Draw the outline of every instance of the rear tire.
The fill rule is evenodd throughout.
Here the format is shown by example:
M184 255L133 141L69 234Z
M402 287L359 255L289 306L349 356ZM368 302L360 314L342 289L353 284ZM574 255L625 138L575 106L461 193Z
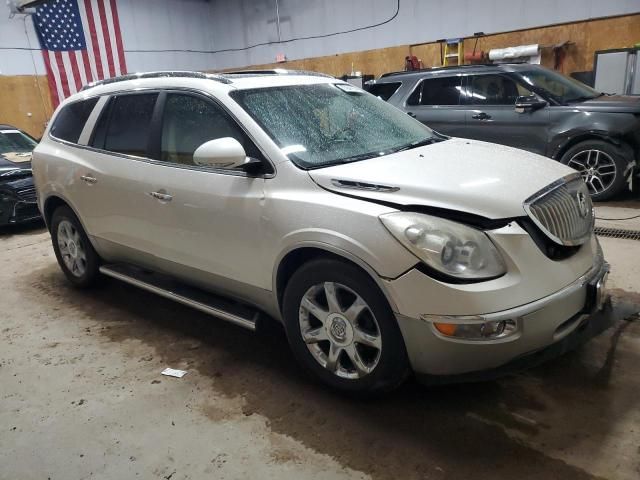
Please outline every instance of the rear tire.
M58 262L67 279L77 288L87 288L93 286L100 277L99 269L100 263L100 258L93 248L79 220L72 210L66 206L60 206L53 212L51 223L51 234L54 251Z
M620 193L625 187L626 180L624 175L627 167L632 158L631 149L617 146L601 140L589 140L579 143L568 149L559 161L564 164L578 171L587 185L592 199L596 201L608 200Z
M335 389L353 394L376 393L393 390L407 378L410 370L404 342L395 317L384 296L373 280L364 272L355 266L338 260L328 259L318 259L303 265L292 276L286 288L283 301L283 313L288 340L296 358L305 369L318 379Z

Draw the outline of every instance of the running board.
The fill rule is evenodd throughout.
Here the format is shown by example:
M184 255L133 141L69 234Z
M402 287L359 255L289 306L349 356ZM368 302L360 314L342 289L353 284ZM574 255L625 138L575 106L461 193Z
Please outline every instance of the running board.
M208 314L235 324L255 332L257 322L260 312L247 306L224 299L218 296L181 283L167 275L148 271L124 264L110 264L101 266L99 269L102 274L119 280L169 299L196 309Z

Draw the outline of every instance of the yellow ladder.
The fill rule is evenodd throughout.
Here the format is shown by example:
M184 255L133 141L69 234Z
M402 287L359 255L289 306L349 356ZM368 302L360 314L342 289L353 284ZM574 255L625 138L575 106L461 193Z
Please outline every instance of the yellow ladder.
M463 39L457 38L455 39L449 39L445 40L444 55L443 62L443 66L458 65L462 65L464 62L464 43Z

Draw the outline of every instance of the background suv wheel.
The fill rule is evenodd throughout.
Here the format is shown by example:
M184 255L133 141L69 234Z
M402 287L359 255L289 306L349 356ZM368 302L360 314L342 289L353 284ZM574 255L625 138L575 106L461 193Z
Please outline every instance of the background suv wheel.
M285 291L283 309L288 339L296 358L309 371L324 382L337 389L349 392L370 392L390 390L399 385L407 376L409 367L403 339L395 318L383 294L367 274L351 264L334 259L318 259L305 264L293 274Z
M629 149L622 148L601 140L590 140L577 144L568 150L562 157L560 161L579 172L587 185L594 201L608 200L622 191L625 186L625 170L631 158L627 158Z
M51 227L51 235L54 250L58 263L69 281L76 287L85 288L94 284L98 278L100 261L99 257L93 248L79 220L72 210L66 206L61 206L56 209L52 216Z

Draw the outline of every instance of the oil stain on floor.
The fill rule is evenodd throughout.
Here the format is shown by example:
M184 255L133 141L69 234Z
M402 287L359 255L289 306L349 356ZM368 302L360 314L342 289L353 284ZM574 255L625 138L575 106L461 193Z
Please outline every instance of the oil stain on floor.
M640 309L637 294L615 292L613 311L614 327L582 348L532 370L491 382L426 388L411 381L398 392L370 401L339 396L312 381L295 365L282 331L275 326L255 335L150 294L107 280L101 288L82 293L68 287L55 266L32 273L29 286L36 295L50 296L103 326L98 332L111 342L124 343L134 340L152 347L163 364L183 366L211 379L216 390L230 398L241 398L241 416L260 415L267 419L270 429L302 442L307 447L335 458L339 463L377 479L464 478L486 479L513 478L577 479L582 478L633 478L640 468L638 457L618 462L602 461L602 456L634 453L634 447L624 443L638 441L638 433L622 441L627 419L640 431L639 410L640 380L635 367L640 359L637 346L640 335L637 313ZM200 408L212 422L224 420L229 414L204 401ZM295 462L295 455L285 450L281 457Z

